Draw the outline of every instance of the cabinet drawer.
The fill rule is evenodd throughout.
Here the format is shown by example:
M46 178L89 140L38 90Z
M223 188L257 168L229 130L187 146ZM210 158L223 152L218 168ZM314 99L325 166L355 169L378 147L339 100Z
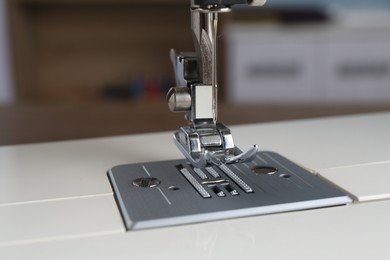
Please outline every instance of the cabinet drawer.
M303 43L283 43L282 39L276 43L241 43L234 46L230 55L229 63L230 68L228 81L229 85L229 100L235 102L260 102L265 103L279 101L297 101L309 99L313 94L311 86L313 82L314 66L312 56L315 55L312 45Z
M390 101L390 41L388 42L381 42L377 43L373 42L353 42L329 43L327 51L327 56L324 69L326 83L326 98L330 100L341 102L381 102Z

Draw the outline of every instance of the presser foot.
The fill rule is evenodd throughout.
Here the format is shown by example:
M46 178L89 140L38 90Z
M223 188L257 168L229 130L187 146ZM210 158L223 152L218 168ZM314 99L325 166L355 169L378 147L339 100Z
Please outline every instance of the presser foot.
M174 134L174 142L178 148L193 166L200 168L206 167L208 165L212 165L219 166L223 164L229 164L249 162L254 159L258 150L258 146L254 145L249 149L244 152L234 145L230 130L222 124L218 124L218 128L204 129L198 130L191 127L182 127L179 131Z

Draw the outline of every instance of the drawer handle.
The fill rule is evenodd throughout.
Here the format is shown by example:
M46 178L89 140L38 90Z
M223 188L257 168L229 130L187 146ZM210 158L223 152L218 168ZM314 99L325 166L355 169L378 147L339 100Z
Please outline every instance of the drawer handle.
M283 77L287 78L296 77L301 73L301 67L298 63L295 63L291 64L252 64L248 66L247 67L247 76L250 78L261 78L265 77L270 78L278 78Z
M336 75L343 78L362 77L384 77L388 75L389 75L390 69L389 64L386 62L382 62L378 61L380 62L361 62L347 63L341 64L336 67Z

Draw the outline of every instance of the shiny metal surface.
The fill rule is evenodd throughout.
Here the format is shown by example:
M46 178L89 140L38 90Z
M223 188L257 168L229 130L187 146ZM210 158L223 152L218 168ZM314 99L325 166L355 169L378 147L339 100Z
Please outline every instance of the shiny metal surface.
M209 166L205 168L195 168L184 159L130 164L116 166L110 169L108 174L125 226L127 230L135 230L170 226L250 216L348 204L352 202L351 198L344 192L329 182L281 156L272 152L259 152L252 163L239 163L231 165ZM147 179L156 178L162 181L159 186L154 188L142 188L127 184L128 180L136 178ZM263 174L253 174L251 166L263 166L265 162L271 167L280 169L278 174L269 175ZM211 167L218 175L209 173Z
M195 50L195 52L179 53L171 49L170 56L175 74L176 83L176 87L171 88L167 95L168 106L172 112L186 112L186 119L191 122L189 127L182 127L174 135L174 139L175 143L179 149L192 164L197 167L204 167L208 164L217 165L249 161L253 159L257 151L257 146L255 145L245 153L235 147L232 135L227 127L217 122L217 45L218 14L221 13L229 12L231 5L242 3L242 1L220 1L214 4L207 4L214 2L204 1L191 1L191 29ZM258 3L261 1L251 1L254 2Z
M170 109L172 112L187 111L191 109L191 96L187 88L180 87L176 87L170 89L167 95L167 99L168 105Z

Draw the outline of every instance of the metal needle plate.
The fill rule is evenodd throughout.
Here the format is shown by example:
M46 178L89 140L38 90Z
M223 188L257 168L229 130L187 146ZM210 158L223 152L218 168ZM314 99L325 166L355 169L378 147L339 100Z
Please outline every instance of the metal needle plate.
M276 153L268 152L259 152L254 161L247 163L217 166L211 166L201 169L195 169L185 160L176 160L123 165L117 166L108 171L108 176L112 186L116 200L127 230L143 229L201 222L291 211L340 205L344 205L352 202L350 198L336 187L309 172Z

